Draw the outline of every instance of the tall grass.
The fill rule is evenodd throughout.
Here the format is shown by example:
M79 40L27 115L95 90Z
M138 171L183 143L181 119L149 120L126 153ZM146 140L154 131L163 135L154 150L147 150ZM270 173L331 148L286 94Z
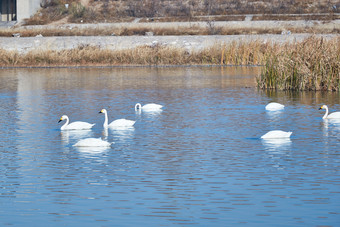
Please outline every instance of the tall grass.
M10 51L0 50L0 66L64 66L97 65L194 65L217 65L221 64L226 65L248 65L261 64L264 54L267 50L269 46L258 41L248 43L234 43L231 45L226 45L222 43L216 44L208 48L202 50L190 51L184 48L178 48L173 46L159 45L149 46L147 45L131 49L117 50L110 50L88 45L81 45L74 49L58 51L48 50L44 51L40 50L31 51L25 54L20 54L15 51Z
M258 86L263 89L294 90L326 90L339 91L340 75L340 38L336 38L331 40L327 40L320 38L311 37L301 42L292 44L287 43L269 54L265 57L264 62L265 66L262 70L261 75L257 77Z

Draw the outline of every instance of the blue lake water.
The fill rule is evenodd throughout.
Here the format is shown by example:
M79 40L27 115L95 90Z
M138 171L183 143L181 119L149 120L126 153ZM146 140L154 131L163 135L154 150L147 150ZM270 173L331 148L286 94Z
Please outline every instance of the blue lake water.
M329 226L340 226L340 122L322 120L324 111L317 109L323 104L327 104L331 112L340 111L340 93L258 91L255 87L255 76L260 68L171 67L166 68L99 68L63 69L1 69L0 74L0 226ZM110 121L121 118L137 120L133 130L103 130L104 115L97 113L106 107ZM92 130L61 132L58 121L63 114L69 115L70 121L84 121L96 124ZM114 143L110 149L78 148L71 146L81 139L90 137L101 138ZM293 132L291 139L278 141L264 141L259 138L274 128ZM160 114L135 113L134 106L137 102L162 104L165 108ZM272 113L265 112L264 106L272 100L286 105L283 111Z

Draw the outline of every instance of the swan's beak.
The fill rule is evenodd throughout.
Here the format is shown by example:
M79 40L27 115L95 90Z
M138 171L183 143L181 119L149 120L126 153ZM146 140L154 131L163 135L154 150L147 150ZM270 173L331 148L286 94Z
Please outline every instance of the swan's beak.
M60 123L62 120L63 119L59 119L58 123Z
M102 113L102 111L97 112L100 113Z
M319 110L323 109L324 108L320 107Z

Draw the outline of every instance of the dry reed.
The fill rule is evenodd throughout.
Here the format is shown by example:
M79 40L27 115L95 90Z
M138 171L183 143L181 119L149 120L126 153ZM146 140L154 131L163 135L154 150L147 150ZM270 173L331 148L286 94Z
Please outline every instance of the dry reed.
M56 36L112 36L110 35L119 36L127 36L138 35L143 36L148 32L152 32L155 36L174 35L172 36L191 35L220 35L261 34L281 34L283 30L288 30L292 33L331 34L337 34L340 32L338 28L325 26L326 27L302 27L294 26L282 28L283 27L273 28L251 28L247 27L231 28L223 26L215 26L212 22L212 24L207 23L206 25L198 26L193 25L189 27L187 26L179 26L160 28L162 27L154 27L146 25L139 25L128 27L114 27L102 28L98 27L90 28L83 28L75 27L71 29L67 26L63 27L49 28L28 28L22 27L7 29L0 29L0 37L11 37L15 34L20 34L21 37L34 37L38 35L41 35L45 37Z
M268 46L258 41L247 43L234 43L231 45L226 45L221 43L198 51L189 51L184 48L179 48L171 46L156 45L154 46L143 46L132 49L118 50L110 50L92 46L80 46L77 48L69 50L55 51L51 50L43 51L41 50L31 51L25 54L20 54L15 51L10 51L0 50L0 66L6 67L7 66L60 66L99 65L194 65L216 65L220 64L233 65L248 65L261 64L264 54L267 50Z
M340 75L340 38L335 38L329 41L322 38L311 37L301 42L292 44L286 44L267 55L264 60L265 67L263 69L261 75L257 77L258 86L263 89L294 90L322 90L339 91Z

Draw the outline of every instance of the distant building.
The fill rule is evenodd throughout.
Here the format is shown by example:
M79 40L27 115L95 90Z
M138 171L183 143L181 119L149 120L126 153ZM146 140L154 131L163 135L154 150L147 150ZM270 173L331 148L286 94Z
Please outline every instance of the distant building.
M15 21L20 22L24 19L29 17L36 13L36 11L40 8L40 4L41 0L1 0L0 5L0 21Z

